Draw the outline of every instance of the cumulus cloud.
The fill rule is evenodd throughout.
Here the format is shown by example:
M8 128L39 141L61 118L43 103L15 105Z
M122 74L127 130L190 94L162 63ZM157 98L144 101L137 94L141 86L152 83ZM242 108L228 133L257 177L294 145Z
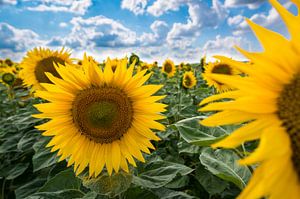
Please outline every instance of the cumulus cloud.
M245 49L250 50L251 46L249 41L241 37L236 37L230 36L222 37L218 34L214 40L209 40L204 44L202 49L204 54L206 54L209 56L211 56L219 54L231 57L237 59L245 59L244 57L235 50L234 46L236 45Z
M0 0L0 6L3 5L16 5L17 4L17 0Z
M261 3L267 1L265 0L225 0L224 4L225 6L230 8L235 7L246 6L250 9L257 9L260 5Z
M33 11L37 11L42 12L46 11L55 12L68 12L80 15L84 15L88 9L92 4L92 0L63 0L65 1L59 0L52 0L54 1L46 0L40 0L36 2L38 3L38 5L33 7L27 7L28 10Z
M126 46L130 46L134 45L137 41L137 37L135 32L122 25L122 24L112 19L108 18L104 16L94 16L96 17L84 18L80 17L76 17L71 20L71 23L73 26L71 33L64 38L60 38L54 37L49 43L49 45L66 45L75 48L83 47L87 48L98 47L111 47Z
M184 49L190 46L194 41L200 34L202 29L210 27L216 28L228 15L228 11L224 7L218 0L212 0L212 6L210 7L205 3L195 0L186 0L185 3L187 4L188 8L189 17L186 23L174 23L172 28L168 34L167 39L168 43L176 48L180 48Z
M187 1L185 0L156 0L152 5L147 8L147 12L157 17L160 16L169 11L176 11L180 8L179 7L187 3Z
M6 23L0 23L0 44L1 50L11 50L15 52L19 52L24 51L31 47L38 45L40 45L43 43L42 41L36 33L31 30L25 29L18 29Z
M121 7L123 9L127 9L134 13L135 15L139 15L144 13L145 11L145 9L147 5L147 0L122 0Z
M68 26L68 24L64 22L60 22L62 23L59 23L59 27L64 28Z
M283 23L281 18L276 9L272 7L267 13L259 13L255 14L250 17L250 20L262 26L270 28L278 27L283 26ZM250 29L248 25L241 15L239 15L228 19L228 25L232 26L234 29L233 34L236 35L242 35L250 31ZM293 4L289 2L284 4L284 5L287 9L291 8Z
M152 31L152 33L144 33L140 36L138 40L139 40L141 46L145 46L154 45L152 46L160 45L164 42L167 36L168 30L169 32L169 27L167 23L164 21L156 20L151 24L150 28Z

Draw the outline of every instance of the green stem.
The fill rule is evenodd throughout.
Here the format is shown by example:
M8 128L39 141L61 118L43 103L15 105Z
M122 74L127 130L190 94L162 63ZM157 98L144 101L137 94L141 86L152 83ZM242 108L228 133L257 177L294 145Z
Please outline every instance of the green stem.
M2 186L1 197L3 199L5 199L5 195L4 194L5 188L6 178L4 178Z

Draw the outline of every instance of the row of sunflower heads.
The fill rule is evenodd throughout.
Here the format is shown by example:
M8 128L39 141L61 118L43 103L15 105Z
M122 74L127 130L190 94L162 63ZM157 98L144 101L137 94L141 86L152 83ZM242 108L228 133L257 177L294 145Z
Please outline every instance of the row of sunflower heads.
M0 83L5 85L6 86L20 86L21 84L21 77L20 66L18 63L11 61L12 60L8 58L4 60L0 60Z

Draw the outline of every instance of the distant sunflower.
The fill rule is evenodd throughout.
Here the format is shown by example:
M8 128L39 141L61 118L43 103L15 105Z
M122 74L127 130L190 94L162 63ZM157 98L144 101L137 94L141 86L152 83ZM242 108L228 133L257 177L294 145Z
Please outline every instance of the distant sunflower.
M132 65L130 64L135 63L135 65L138 65L140 63L140 59L139 56L133 53L132 53L130 57L129 58L129 65Z
M192 71L187 71L189 72L185 72L183 76L182 85L186 88L193 88L197 83L196 77L194 75Z
M33 89L36 90L43 89L41 85L41 83L52 83L49 79L45 74L45 72L48 72L52 74L56 77L60 77L59 73L55 70L53 63L59 64L63 65L72 63L72 60L70 58L70 53L64 50L64 48L63 48L59 51L53 51L49 49L45 48L34 48L34 49L28 52L27 53L26 57L24 57L20 65L23 71L23 76L25 85L28 86L33 86Z
M176 72L176 68L173 61L169 59L165 60L165 61L162 66L162 72L166 73L168 76L168 77L172 77L174 76Z
M270 0L271 3L279 13L286 24L290 34L291 38L287 39L277 33L273 32L258 25L248 20L247 21L263 46L264 53L252 53L239 49L252 63L251 67L246 63L239 62L223 57L217 57L221 60L235 67L246 74L246 77L222 75L212 75L213 78L222 83L225 83L236 89L236 90L212 96L205 99L201 102L202 105L213 101L225 99L233 99L229 101L215 102L207 105L200 110L204 111L220 111L200 123L207 126L215 126L242 123L245 125L235 131L225 139L213 145L213 147L222 147L231 148L236 147L247 141L259 139L260 143L257 149L250 155L246 158L240 161L241 164L259 164L247 186L238 198L254 199L265 198L280 199L284 198L291 199L300 199L300 55L300 38L299 34L300 30L300 15L295 16L287 10L279 3L274 0ZM296 4L299 12L300 4L299 0Z
M137 69L138 72L144 70L148 70L149 71L152 67L152 65L145 62L144 62L140 63L140 64Z
M121 169L128 172L128 163L136 167L135 158L143 162L145 161L141 152L150 153L149 149L154 149L151 140L160 140L151 129L163 131L166 127L155 120L166 118L159 113L165 111L166 105L156 102L164 98L164 96L153 96L163 85L142 85L149 79L151 74L144 75L146 71L142 71L133 76L134 64L127 68L127 59L124 58L113 73L110 63L107 62L103 72L95 63L83 60L83 70L77 69L72 67L68 64L55 67L61 79L56 77L50 73L46 73L47 77L51 80L53 84L43 83L42 84L46 91L37 91L36 95L44 99L49 101L49 103L38 104L36 107L41 113L34 116L38 118L49 118L50 121L37 127L39 129L44 131L43 136L54 136L47 146L52 148L52 152L57 150L61 160L68 159L68 166L74 165L74 170L78 176L88 165L89 169L89 176L97 177L105 165L110 176L113 171L117 172Z
M181 62L178 66L178 70L182 70L183 69L185 65L184 62Z
M207 83L207 85L211 87L213 86L217 91L218 92L222 92L227 91L232 89L228 84L217 81L213 76L213 74L223 74L229 76L233 76L238 75L238 71L235 68L228 64L221 62L216 62L214 63L210 63L203 68L205 68L204 73L202 73L203 80L204 79Z

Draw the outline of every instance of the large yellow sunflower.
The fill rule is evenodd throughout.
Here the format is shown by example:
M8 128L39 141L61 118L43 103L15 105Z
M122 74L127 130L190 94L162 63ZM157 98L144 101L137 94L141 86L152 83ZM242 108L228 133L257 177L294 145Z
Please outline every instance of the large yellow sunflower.
M115 72L112 71L110 62L107 62L103 72L94 62L83 61L83 70L74 68L67 64L54 67L62 79L56 77L50 73L45 73L53 84L43 83L42 84L46 91L37 90L36 95L50 102L36 105L36 107L41 113L34 116L40 118L49 118L50 121L37 127L39 129L43 131L43 136L54 136L47 146L52 147L52 151L58 151L61 160L67 159L69 166L74 164L74 171L78 174L82 172L88 165L89 169L89 176L97 176L103 169L104 165L111 176L113 170L117 172L121 169L128 172L128 163L136 167L135 159L143 162L145 161L141 152L150 153L149 149L154 149L151 140L160 140L151 129L163 131L166 127L155 120L166 118L159 113L165 111L166 105L156 102L164 98L164 96L153 96L163 85L142 85L149 79L151 74L144 75L146 71L142 71L133 76L134 63L127 69L127 60L123 59L121 64L117 67Z
M222 92L227 91L232 89L228 84L217 81L212 75L213 74L222 74L230 76L234 75L238 75L238 71L235 68L228 64L221 62L215 62L213 63L211 62L204 66L204 73L202 73L202 76L205 81L206 81L208 86L213 87L218 91L216 92Z
M176 72L176 68L173 61L169 59L165 60L165 61L162 66L162 72L166 73L168 76L168 77L172 77L174 76Z
M196 77L194 75L192 71L187 71L189 72L185 72L183 76L182 85L186 88L193 88L197 83Z
M228 84L236 90L212 96L205 99L201 102L202 105L214 101L222 99L232 99L228 101L210 103L201 109L203 111L220 111L201 122L203 125L210 126L244 123L242 127L238 129L225 139L213 145L213 147L224 147L229 148L236 147L246 141L259 139L260 143L257 149L245 159L241 160L241 164L258 164L259 165L248 185L238 198L256 199L266 197L272 199L300 199L300 33L300 17L299 13L300 1L293 1L297 6L299 15L295 16L287 10L279 3L275 0L270 0L271 4L276 8L286 24L290 34L291 38L287 39L279 34L264 28L248 20L247 21L264 48L264 52L260 53L251 53L240 49L241 53L245 55L252 63L251 67L246 63L237 62L224 57L217 57L221 60L235 67L246 74L246 77L220 75L211 75L219 82Z
M23 71L23 76L25 85L28 86L33 86L33 89L36 90L43 89L41 85L41 83L51 83L50 79L45 75L45 71L50 73L56 77L60 77L59 73L55 70L53 63L59 64L63 65L72 63L72 60L70 58L70 53L63 48L59 51L53 51L49 49L45 48L34 48L33 50L29 51L20 64Z

